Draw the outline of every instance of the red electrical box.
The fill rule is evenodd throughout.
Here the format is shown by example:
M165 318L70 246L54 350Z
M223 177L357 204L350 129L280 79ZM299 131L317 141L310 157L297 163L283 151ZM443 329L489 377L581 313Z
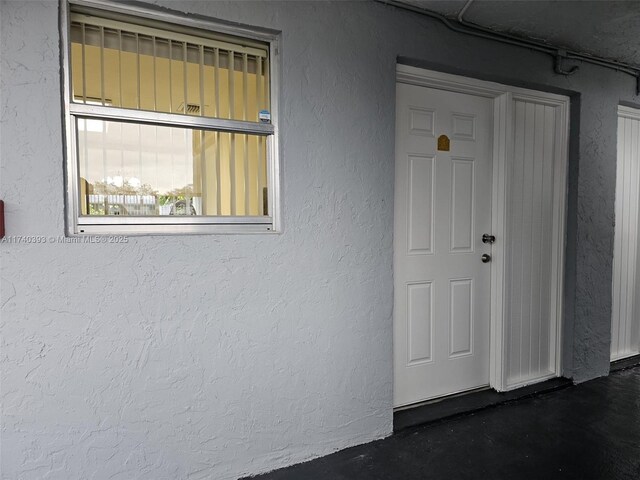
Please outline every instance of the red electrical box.
M0 200L0 239L4 238L5 234L5 229L4 208L4 201Z

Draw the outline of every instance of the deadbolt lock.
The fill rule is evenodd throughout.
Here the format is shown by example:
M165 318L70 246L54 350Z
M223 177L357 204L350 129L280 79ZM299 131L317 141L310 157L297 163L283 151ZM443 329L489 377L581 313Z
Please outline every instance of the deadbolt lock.
M488 244L493 244L495 241L496 240L494 235L487 234L483 234L482 238L482 242Z

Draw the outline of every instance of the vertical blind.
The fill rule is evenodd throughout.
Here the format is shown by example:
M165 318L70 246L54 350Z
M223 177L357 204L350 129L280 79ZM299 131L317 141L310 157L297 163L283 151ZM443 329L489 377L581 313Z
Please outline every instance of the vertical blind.
M268 184L266 137L239 132L227 132L135 124L79 118L77 122L79 145L78 153L83 215L210 215L253 216L268 215L266 188ZM213 39L73 13L71 25L71 78L73 102L134 110L258 122L261 111L269 111L270 91L268 46L259 44L233 43L233 38Z

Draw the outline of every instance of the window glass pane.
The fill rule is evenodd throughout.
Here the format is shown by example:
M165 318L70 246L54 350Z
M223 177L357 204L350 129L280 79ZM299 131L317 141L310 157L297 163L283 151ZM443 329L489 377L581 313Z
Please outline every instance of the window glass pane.
M71 25L71 48L73 101L79 103L91 102L116 107L259 122L260 110L269 110L269 88L268 49L266 45L259 48L216 41L102 19L81 16L85 21L73 21Z
M81 209L83 215L98 216L170 216L174 215L239 216L260 216L270 214L267 202L267 173L266 138L262 136L99 120L78 118L77 122Z

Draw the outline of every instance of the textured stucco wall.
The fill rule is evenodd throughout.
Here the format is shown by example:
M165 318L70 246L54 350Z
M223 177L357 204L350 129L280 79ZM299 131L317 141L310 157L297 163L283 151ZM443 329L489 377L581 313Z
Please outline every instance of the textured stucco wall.
M1 244L2 479L230 479L295 462L390 434L392 419L392 228L395 62L398 55L445 69L509 83L579 92L580 108L572 132L566 327L565 371L580 381L608 372L609 328L615 172L615 107L620 100L633 101L634 82L626 76L587 66L569 79L553 74L548 56L456 35L429 19L371 2L248 2L162 1L162 7L282 30L282 116L284 233L280 235L132 237L126 245L66 244ZM0 193L6 203L8 235L63 236L63 179L57 2L1 2L0 13L1 82Z

